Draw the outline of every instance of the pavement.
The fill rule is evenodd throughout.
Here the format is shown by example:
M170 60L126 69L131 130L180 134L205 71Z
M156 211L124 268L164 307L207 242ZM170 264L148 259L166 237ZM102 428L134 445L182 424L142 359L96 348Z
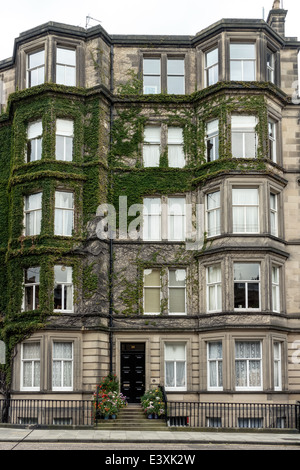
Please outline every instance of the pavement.
M64 429L60 428L52 429L8 427L0 427L0 442L66 442L113 443L161 443L186 444L191 443L196 444L239 444L276 445L286 446L291 445L300 447L300 433L294 432L229 432L225 431L205 432L182 430L152 431L144 431L120 430L116 431L104 430L97 430L92 428L84 429Z

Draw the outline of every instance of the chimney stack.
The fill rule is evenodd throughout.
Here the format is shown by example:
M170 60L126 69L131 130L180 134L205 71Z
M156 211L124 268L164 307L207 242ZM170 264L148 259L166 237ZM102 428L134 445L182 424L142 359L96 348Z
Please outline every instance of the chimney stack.
M280 0L274 0L273 4L272 9L269 13L267 20L267 22L271 27L273 29L280 35L284 37L285 35L285 19L287 14L287 10L282 9L280 4Z

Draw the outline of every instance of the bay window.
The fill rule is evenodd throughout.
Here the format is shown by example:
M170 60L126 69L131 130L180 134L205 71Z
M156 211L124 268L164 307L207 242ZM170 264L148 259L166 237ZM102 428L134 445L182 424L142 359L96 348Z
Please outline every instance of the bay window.
M262 345L260 341L235 341L235 368L236 390L262 390Z
M73 391L73 343L69 342L54 342L52 352L52 391Z
M56 160L69 161L73 161L73 142L74 124L72 120L62 119L56 119Z
M276 236L278 236L278 195L273 193L270 193L270 231L271 235Z
M273 121L269 121L268 124L268 129L269 149L269 157L271 161L275 163L277 162L276 145L276 125Z
M208 86L212 85L218 82L219 78L218 52L218 48L208 51L205 55L205 85Z
M27 87L37 86L45 82L45 50L41 50L36 52L30 53L27 56Z
M215 191L215 192L207 194L206 199L206 213L207 235L209 237L216 236L221 233L221 222L220 191Z
M55 210L54 233L55 235L66 236L72 236L74 225L74 197L73 193L64 191L55 191Z
M40 391L40 342L29 342L27 343L23 343L21 349L21 387L20 387L22 391Z
M54 266L54 310L56 311L73 312L73 294L72 267L65 266L61 265L56 265L58 266Z
M218 159L219 157L219 122L218 120L214 120L209 122L208 122L206 126L206 136L205 140L206 148L206 158L208 162L210 162Z
M275 55L271 50L267 49L267 81L274 83L275 75Z
M42 136L43 130L42 125L42 121L37 121L28 124L27 133L27 163L35 161L40 160L42 155Z
M237 115L231 116L232 143L232 153L233 157L238 158L255 158L257 149L257 141L256 128L257 120L255 116Z
M223 359L222 342L209 342L207 345L208 369L208 390L223 390Z
M39 309L39 297L40 275L40 267L31 267L24 270L24 293L23 308L25 311Z
M247 310L248 309L260 309L260 263L234 263L234 308Z
M186 343L165 343L165 387L167 391L182 391L186 390Z
M254 81L256 78L256 57L255 44L239 43L241 44L233 43L230 46L230 80L237 81Z
M69 86L76 86L76 50L74 49L62 47L57 47L56 52L56 83Z
M232 188L232 200L233 222L233 233L259 233L259 197L258 188Z
M222 310L222 285L221 281L222 277L221 272L221 265L215 265L207 267L207 308L208 312L214 312Z
M33 194L25 196L24 205L24 212L25 236L30 236L39 235L41 229L42 207L42 192Z
M282 355L281 348L281 343L277 341L273 343L273 347L274 367L274 390L277 391L281 391L282 389L282 368L281 353Z
M277 266L272 266L272 310L275 312L280 312L280 268Z

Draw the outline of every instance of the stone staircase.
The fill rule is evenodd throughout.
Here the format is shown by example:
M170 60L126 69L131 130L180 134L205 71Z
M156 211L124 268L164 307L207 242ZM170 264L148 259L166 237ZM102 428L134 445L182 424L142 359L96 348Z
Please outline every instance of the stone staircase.
M144 413L142 407L138 404L130 404L122 409L119 413L116 419L100 419L95 422L95 429L102 430L118 430L153 431L165 431L169 429L164 419L148 419Z

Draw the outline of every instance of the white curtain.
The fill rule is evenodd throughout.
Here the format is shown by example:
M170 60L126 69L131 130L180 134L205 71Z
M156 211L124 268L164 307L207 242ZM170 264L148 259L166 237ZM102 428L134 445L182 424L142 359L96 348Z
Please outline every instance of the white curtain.
M42 211L42 193L37 193L26 197L25 200L25 210L29 212L26 213L25 227L25 231L26 235L36 235L40 234L41 225Z
M143 153L144 167L159 167L160 153L161 127L146 126L144 130L144 138Z
M168 159L169 167L183 168L185 164L185 159L183 147L183 131L181 128L173 127L168 127Z
M257 233L259 230L259 209L258 188L234 188L232 191L233 219L233 231L238 233L243 232Z
M73 193L56 191L55 194L55 232L54 230L55 235L71 236L73 229L74 209Z
M165 344L165 360L166 368L165 366L166 374L166 387L177 387L175 388L185 387L186 383L185 375L186 375L185 349L185 344Z
M72 388L72 371L73 365L72 363L73 347L72 343L64 342L60 343L56 342L53 345L53 363L52 386L55 388Z

